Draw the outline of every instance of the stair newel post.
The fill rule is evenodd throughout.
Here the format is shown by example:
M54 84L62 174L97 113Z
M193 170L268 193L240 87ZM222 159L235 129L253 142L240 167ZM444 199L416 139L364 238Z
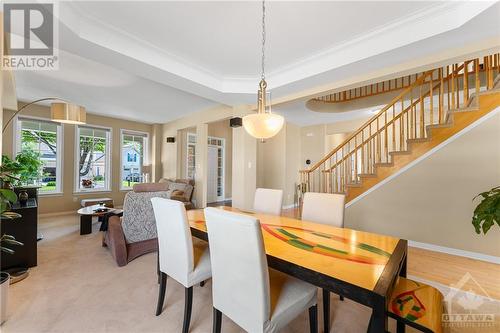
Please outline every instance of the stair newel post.
M440 67L438 73L440 83L439 94L438 116L439 125L440 124L441 124L443 120L442 121L443 107L444 90L443 73L443 69L444 68Z

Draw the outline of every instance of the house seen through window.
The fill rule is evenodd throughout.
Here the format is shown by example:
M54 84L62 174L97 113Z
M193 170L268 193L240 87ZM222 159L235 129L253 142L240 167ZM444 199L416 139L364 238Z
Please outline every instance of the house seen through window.
M148 137L146 133L141 133L129 131L123 131L121 137L121 155L122 153L121 179L122 183L120 188L131 188L134 184L146 181L144 178L143 170L143 166L146 162Z

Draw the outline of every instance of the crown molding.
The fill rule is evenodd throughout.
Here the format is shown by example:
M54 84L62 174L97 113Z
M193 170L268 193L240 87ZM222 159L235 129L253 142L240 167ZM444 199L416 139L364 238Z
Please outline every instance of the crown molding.
M267 74L267 79L270 89L281 87L360 61L460 27L474 17L494 4L495 2L452 2L438 4L384 25L369 32L293 63L288 64ZM74 3L68 3L61 7L60 20L80 38L101 47L112 51L137 63L160 71L166 78L163 83L184 81L181 86L195 85L194 91L208 88L211 92L204 95L233 94L254 94L258 77L245 77L225 76L211 71L198 64L190 63L174 54L142 40L114 26L90 16L84 12ZM159 73L153 78L147 77L158 82ZM145 70L142 75L148 76Z

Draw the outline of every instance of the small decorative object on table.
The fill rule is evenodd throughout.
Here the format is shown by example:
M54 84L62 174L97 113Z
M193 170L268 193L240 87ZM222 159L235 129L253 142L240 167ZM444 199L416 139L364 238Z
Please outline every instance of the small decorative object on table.
M26 190L21 190L18 195L19 202L20 206L26 206L27 202L29 198L29 196Z

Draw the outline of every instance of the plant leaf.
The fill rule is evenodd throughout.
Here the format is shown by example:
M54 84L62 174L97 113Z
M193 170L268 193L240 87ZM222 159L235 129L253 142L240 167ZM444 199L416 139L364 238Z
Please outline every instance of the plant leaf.
M7 200L13 203L17 202L17 196L14 191L7 189L0 189L0 195L4 197Z

